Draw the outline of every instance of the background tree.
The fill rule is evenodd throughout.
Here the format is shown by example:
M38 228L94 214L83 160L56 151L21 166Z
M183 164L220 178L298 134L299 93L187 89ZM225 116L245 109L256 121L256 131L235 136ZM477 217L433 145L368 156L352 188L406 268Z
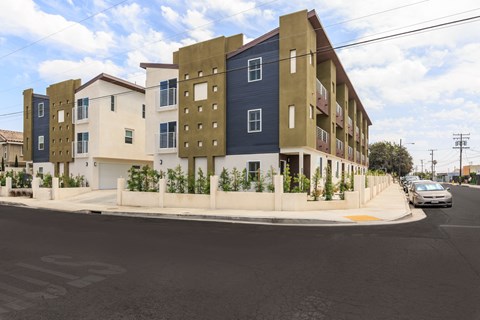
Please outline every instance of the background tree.
M5 171L5 166L4 159L2 156L1 160L2 158L1 163L1 168L0 168L2 172Z
M15 157L14 167L18 167L19 165L18 161L18 157L16 154Z
M413 169L413 160L407 149L403 146L384 141L382 142L377 142L369 146L369 170L379 170L388 173L402 176L408 174Z

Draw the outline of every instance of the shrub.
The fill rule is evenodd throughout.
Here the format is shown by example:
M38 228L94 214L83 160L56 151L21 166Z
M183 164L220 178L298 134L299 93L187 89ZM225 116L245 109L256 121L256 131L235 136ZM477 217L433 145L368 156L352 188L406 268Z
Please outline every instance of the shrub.
M240 171L238 171L236 167L234 167L231 174L231 177L232 191L239 191L241 187L241 183L242 175Z
M323 194L325 198L326 201L332 200L334 192L334 188L332 180L332 175L331 168L328 166L327 165L326 172L326 178L324 190L323 189Z
M283 184L284 192L287 193L291 192L291 187L292 177L290 173L289 163L285 167L284 173L284 177Z
M276 173L275 169L271 166L267 173L267 190L270 192L274 192L275 190L274 178L276 174Z
M265 178L263 174L261 173L260 168L258 171L257 178L255 182L255 191L258 192L263 192L265 188Z
M245 167L242 171L241 187L243 191L248 191L251 187L251 180L246 168Z
M133 166L128 170L129 176L127 182L127 188L131 191L138 191L143 192L141 191L152 192L158 192L158 183L161 176L165 174L160 173L146 165L139 169Z
M319 167L317 167L314 174L312 178L312 186L313 188L312 193L313 199L314 201L318 201L319 197L321 194L320 183L322 176L321 171Z
M195 193L200 194L205 194L206 192L207 183L207 179L204 174L202 169L200 168L198 168L197 175L197 177L195 185Z
M231 191L231 183L230 176L228 170L229 169L223 168L219 178L219 186L221 190L226 191Z
M293 188L293 192L296 193L308 192L310 188L310 182L308 178L303 174L302 173L298 173L296 177L294 179L295 187Z

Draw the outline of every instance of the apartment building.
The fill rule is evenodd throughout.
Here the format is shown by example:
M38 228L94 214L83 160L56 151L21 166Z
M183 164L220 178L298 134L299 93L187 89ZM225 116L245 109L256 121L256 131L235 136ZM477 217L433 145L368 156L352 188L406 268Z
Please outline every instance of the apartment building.
M13 131L7 130L0 130L0 150L3 164L6 171L8 168L15 167L15 163L17 160L18 167L25 167L25 163L23 155L23 136L22 132Z
M27 89L23 91L24 101L24 130L23 134L25 143L24 151L25 155L25 160L33 164L33 173L49 173L56 176L69 175L69 166L73 159L72 145L74 130L72 114L74 103L74 99L75 89L79 87L81 83L80 79L72 79L50 85L46 90L46 95L39 94L35 94L32 89Z
M310 177L318 166L324 172L328 165L331 169L335 179L339 179L342 173L364 173L368 166L368 131L371 121L329 40L315 11L306 10L279 17L279 27L244 45L243 34L218 38L181 48L173 54L173 64L144 63L140 65L147 71L147 87L159 89L147 90L146 101L147 114L153 116L151 126L147 125L148 135L154 133L168 140L147 138L149 152L155 154L154 168L164 170L180 164L191 174L201 168L205 171L219 174L223 168L247 169L253 177L258 170L265 172L272 167L282 173L288 163L293 174L301 172ZM167 94L177 95L173 104L165 106L156 103L163 100Z
M70 166L72 175L83 175L93 189L114 189L117 185L117 178L127 178L129 169L133 166L152 165L153 156L149 156L145 153L146 127L145 88L107 74L102 73L75 90L75 97L76 105L73 110L75 129L73 143L74 161Z

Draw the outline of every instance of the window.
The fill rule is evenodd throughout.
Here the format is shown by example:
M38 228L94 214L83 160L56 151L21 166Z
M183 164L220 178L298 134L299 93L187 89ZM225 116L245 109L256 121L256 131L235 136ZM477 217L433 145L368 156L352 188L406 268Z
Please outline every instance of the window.
M187 80L189 79L189 74L184 74L184 79Z
M261 116L261 109L255 109L253 110L248 110L248 132L250 133L257 132L261 132L262 129L261 124L262 121Z
M309 107L309 113L310 119L314 119L314 108L311 104Z
M202 112L203 111L203 107L202 106L198 106L198 112Z
M129 129L125 129L125 143L128 144L132 144L133 142L133 130Z
M295 128L295 106L291 105L290 107L289 105L289 128L291 129Z
M258 81L262 79L262 58L261 57L257 58L248 60L248 82Z
M294 49L292 50L290 50L290 73L296 73L296 50Z
M260 173L260 161L251 161L247 162L247 168L249 179L253 181L257 181Z
M203 76L203 72L202 71L198 71L198 77L202 77Z
M309 56L309 63L312 65L314 65L314 54L311 50Z
M85 98L81 99L78 99L77 102L77 120L89 119L88 118L89 99L90 98Z
M184 147L187 148L189 147L189 143L188 142L184 142Z
M184 125L184 131L189 131L189 126L188 125Z
M160 107L168 106L172 106L177 104L176 92L177 90L177 80L176 78L160 82Z
M189 92L188 91L184 91L184 96L187 97L189 96Z
M217 140L213 140L212 143L213 146L217 146L218 145L218 141Z
M25 115L26 119L28 119L29 109L28 105L27 107L26 105L26 110Z
M43 167L39 167L38 169L38 173L41 174L43 174Z
M142 104L142 118L145 119L146 115L146 108L145 104Z
M42 102L38 104L38 117L44 117L44 103Z
M165 148L176 148L176 128L177 124L176 121L172 121L174 122L170 122L160 123L160 148L164 149Z
M336 162L336 178L339 178L339 167L340 163L338 162Z
M198 130L199 130L203 129L203 124L202 123L198 123L197 126Z
M213 128L217 128L218 127L218 123L217 122L213 122L212 125Z
M84 154L88 153L88 147L89 133L87 132L79 132L81 133L77 133L77 154Z
M194 85L194 101L206 100L208 97L208 87L207 82L202 82L204 83L199 83Z
M218 108L218 104L214 103L213 105L212 103L212 110L217 110Z
M115 96L111 95L110 97L111 111L115 111Z
M58 113L58 122L60 123L64 122L64 110L59 110Z
M218 68L214 67L212 70L212 72L213 74L217 74L218 72Z
M203 142L202 141L198 141L197 143L198 147L203 147Z
M218 91L218 87L219 86L215 85L212 87L213 91L213 92L217 92Z
M44 150L44 136L39 136L38 139L38 150Z

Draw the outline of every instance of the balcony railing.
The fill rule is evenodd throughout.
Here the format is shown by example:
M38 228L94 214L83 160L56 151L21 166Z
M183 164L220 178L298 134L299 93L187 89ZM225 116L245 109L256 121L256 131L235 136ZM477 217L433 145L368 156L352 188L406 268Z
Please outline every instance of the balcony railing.
M341 116L339 117L343 116L343 110L341 106L340 106L338 102L336 104L336 110L337 116Z
M328 91L318 79L316 79L316 108L324 114L329 115L328 104Z
M355 140L358 141L360 140L360 131L358 126L356 126L355 131Z
M316 87L317 91L323 98L323 99L327 100L328 98L328 92L326 88L323 85L317 78L316 81Z
M353 159L354 149L350 146L348 146L348 159L349 161L353 161Z
M74 124L87 122L88 120L89 115L88 114L88 106L78 106L73 108L73 122Z
M164 133L156 133L155 136L155 149L157 153L163 153L176 152L177 144L176 137L176 133L174 132L166 132Z
M356 151L356 162L359 163L361 162L361 158L360 153L359 151Z
M336 156L343 158L345 157L344 150L344 142L340 140L337 137L336 142Z
M329 136L328 132L317 126L316 129L317 145L317 149L324 152L328 152L329 150Z
M337 101L336 106L336 122L342 129L344 126L344 118L343 109Z
M81 141L74 141L73 145L74 153L76 157L80 157L87 156L88 154L88 140L83 140Z
M173 107L177 106L177 88L167 88L169 89L165 89L158 91L155 92L155 106L157 111L161 111L165 108L169 107ZM168 108L169 111L172 108Z
M353 121L351 117L349 115L348 118L348 134L351 136L353 136L354 129L353 128Z

